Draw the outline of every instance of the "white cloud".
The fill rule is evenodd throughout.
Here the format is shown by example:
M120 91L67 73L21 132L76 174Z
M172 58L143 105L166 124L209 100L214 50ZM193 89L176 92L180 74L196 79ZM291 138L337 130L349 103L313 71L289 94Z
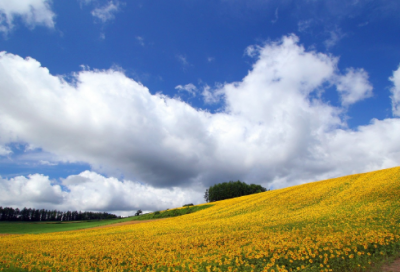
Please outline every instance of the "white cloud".
M125 215L133 215L136 210L140 209L150 211L179 207L195 200L199 203L202 201L202 194L189 189L184 191L178 188L164 189L160 189L127 180L119 180L115 178L107 178L94 172L86 171L76 175L70 176L58 183L53 182L46 176L37 174L26 177L20 176L9 179L4 179L0 178L0 206L16 206L20 208L25 207L67 210L102 211L109 211Z
M116 14L119 10L119 2L117 2L109 1L105 6L94 9L91 13L92 15L100 20L104 23L115 18L115 12Z
M13 153L11 149L10 148L6 146L1 146L0 144L0 156L5 156Z
M255 48L252 55L257 57L252 68L242 81L222 84L215 89L205 88L203 94L205 100L221 99L223 107L216 113L211 113L194 108L182 101L159 94L152 95L147 88L116 70L83 70L74 75L76 83L72 85L53 75L36 60L5 53L0 53L0 137L5 145L10 142L26 142L58 156L58 161L87 162L96 170L111 176L124 175L128 181L145 183L152 188L180 188L170 192L172 198L195 185L199 194L207 186L219 182L239 179L276 188L327 178L400 165L400 119L374 120L369 124L351 131L341 117L346 108L326 104L314 94L323 92L325 86L335 83L343 87L343 101L354 102L368 96L368 84L366 72L349 68L346 75L342 76L337 67L338 59L329 55L307 50L299 44L296 36L291 35ZM92 172L89 179L93 180L93 187L89 187L83 192L89 195L107 188L111 194L106 202L111 204L124 187L105 184L120 184L110 177L106 183ZM134 198L136 191L129 186L128 190ZM86 207L95 207L89 201ZM154 199L163 198L155 193ZM93 199L101 198L94 195Z
M45 160L41 160L38 162L42 165L53 166L55 166L59 164L56 162L52 162Z
M196 96L197 87L191 83L185 85L184 86L180 85L179 85L174 88L177 89L179 91L185 91L192 95L192 96Z
M15 17L21 17L27 26L33 28L37 25L43 25L50 28L54 27L54 20L55 15L52 11L50 7L51 1L47 0L4 0L0 2L0 31L6 33L10 31L14 26L13 22Z
M368 76L367 72L362 69L355 70L351 68L347 70L346 75L338 77L336 84L338 92L340 93L342 105L347 106L355 103L361 100L371 97L373 94L373 89L372 85L368 82Z
M388 79L391 81L392 81L394 86L391 89L392 97L391 95L392 104L392 108L393 116L397 116L400 117L400 65L399 68L395 71L393 72L393 76Z
M204 102L207 104L215 104L220 102L224 94L223 90L213 90L209 87L211 86L206 85L203 89L203 92L201 93L203 97Z
M52 75L35 60L30 58L25 59L2 52L0 56L0 101L0 134L2 139L9 142L21 141L33 144L53 153L67 161L76 162L92 161L97 169L125 172L131 177L138 177L142 180L162 186L168 186L181 183L195 174L198 160L203 148L208 148L203 138L207 133L202 123L207 118L205 113L199 113L186 103L158 95L151 95L147 88L127 77L121 72L112 70L104 71L82 71L76 74L76 87L69 84L58 77ZM194 162L190 168L186 167L186 162Z
M245 55L246 55L253 58L258 56L258 54L261 49L261 47L257 45L252 45L248 46L245 50Z
M43 205L58 205L64 202L65 191L63 193L60 185L54 184L45 176L38 174L34 174L27 177L21 176L9 179L4 179L0 178L0 206L15 206L24 207L22 206L31 207L35 207Z

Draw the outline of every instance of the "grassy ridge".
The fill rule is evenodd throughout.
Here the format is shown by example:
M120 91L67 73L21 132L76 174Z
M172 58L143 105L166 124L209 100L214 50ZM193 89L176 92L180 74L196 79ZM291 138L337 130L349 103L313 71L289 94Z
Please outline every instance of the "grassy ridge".
M207 205L187 206L185 207L162 211L157 211L152 213L144 214L139 216L131 217L131 220L146 220L157 219L175 217L184 215L196 212L213 206L213 204L209 204Z
M372 264L399 253L400 247L400 167L328 180L216 202L213 207L183 216L147 223L91 230L75 231L35 235L0 237L0 264L42 271L202 271L267 271L271 272L300 271L368 271Z

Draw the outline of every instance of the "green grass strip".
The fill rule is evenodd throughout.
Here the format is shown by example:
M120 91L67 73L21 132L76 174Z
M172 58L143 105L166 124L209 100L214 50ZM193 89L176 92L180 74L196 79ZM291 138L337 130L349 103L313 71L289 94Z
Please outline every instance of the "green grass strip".
M208 204L210 205L192 206L187 206L182 208L178 208L169 210L162 211L158 211L151 213L145 214L138 216L130 217L132 221L133 220L146 220L157 219L173 217L180 216L196 212L213 206L213 204Z
M96 220L83 221L63 222L58 221L56 222L16 222L14 221L0 222L0 233L5 234L37 234L55 232L69 231L83 229L112 224L129 221L131 220L127 218L122 219L118 219Z

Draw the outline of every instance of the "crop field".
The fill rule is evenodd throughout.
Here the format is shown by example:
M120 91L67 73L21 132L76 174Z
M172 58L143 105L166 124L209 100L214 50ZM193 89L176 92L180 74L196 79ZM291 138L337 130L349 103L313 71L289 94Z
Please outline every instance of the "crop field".
M21 268L27 271L275 271L367 271L372 263L399 252L400 248L400 167L316 182L212 203L214 206L183 216L145 223L96 229L29 235L12 235L0 237L0 268Z

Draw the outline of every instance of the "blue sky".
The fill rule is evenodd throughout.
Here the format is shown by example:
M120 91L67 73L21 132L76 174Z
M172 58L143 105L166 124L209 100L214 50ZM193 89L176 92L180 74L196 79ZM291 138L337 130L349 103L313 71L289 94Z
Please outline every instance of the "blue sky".
M400 34L400 4L396 1L311 1L237 0L189 1L31 0L17 1L0 1L0 118L0 205L7 206L55 207L60 209L105 210L128 215L137 209L154 210L174 207L193 202L201 203L204 189L215 183L237 179L271 188L280 188L321 179L397 166L400 162Z

